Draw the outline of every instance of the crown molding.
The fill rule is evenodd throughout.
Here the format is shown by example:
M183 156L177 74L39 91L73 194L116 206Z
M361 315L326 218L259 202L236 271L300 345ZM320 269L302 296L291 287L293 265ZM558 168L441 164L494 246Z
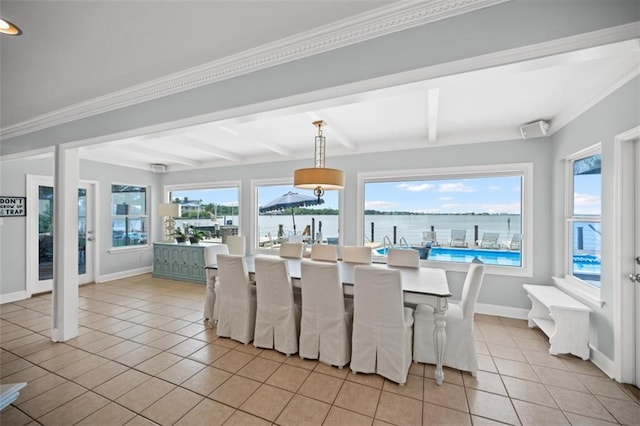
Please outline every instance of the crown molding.
M0 141L69 122L145 102L282 64L404 30L513 0L431 0L427 1L411 0L396 3L383 7L309 31L195 67L100 97L57 110L5 128L0 130Z

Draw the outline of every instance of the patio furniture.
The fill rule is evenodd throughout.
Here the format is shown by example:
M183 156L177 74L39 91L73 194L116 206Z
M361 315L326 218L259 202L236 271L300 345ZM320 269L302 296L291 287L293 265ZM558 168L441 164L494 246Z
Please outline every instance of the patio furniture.
M466 230L452 229L451 234L450 247L457 247L464 248L468 247L468 243L466 241Z
M218 308L217 335L221 337L229 337L234 340L247 344L253 340L255 328L256 314L256 288L250 281L244 257L237 255L218 254L217 261L219 271L220 283L218 293L219 303Z
M427 245L431 247L435 247L440 245L439 244L437 240L436 232L434 231L423 231L423 237L422 241L423 245Z
M480 248L487 249L499 249L500 247L498 240L500 234L493 232L484 232L481 240L480 241Z
M521 250L522 239L522 235L519 233L514 233L510 242L506 242L504 243L507 249L512 250Z

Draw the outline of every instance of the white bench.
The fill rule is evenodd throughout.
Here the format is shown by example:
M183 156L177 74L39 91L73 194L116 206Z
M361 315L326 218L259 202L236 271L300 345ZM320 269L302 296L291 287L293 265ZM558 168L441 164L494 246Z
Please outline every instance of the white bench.
M590 353L588 342L590 308L553 286L524 284L523 287L532 303L532 307L528 315L528 325L532 328L537 325L549 338L550 344L549 353L553 355L567 353L573 354L585 360L589 359Z

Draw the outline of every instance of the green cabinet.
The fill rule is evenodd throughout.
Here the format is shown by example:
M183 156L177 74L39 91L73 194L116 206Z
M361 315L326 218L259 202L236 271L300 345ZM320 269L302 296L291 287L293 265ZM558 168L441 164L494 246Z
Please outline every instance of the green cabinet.
M202 284L206 284L206 280L204 254L204 249L206 245L196 245L172 243L153 243L154 258L153 265L153 276L156 277L195 282Z

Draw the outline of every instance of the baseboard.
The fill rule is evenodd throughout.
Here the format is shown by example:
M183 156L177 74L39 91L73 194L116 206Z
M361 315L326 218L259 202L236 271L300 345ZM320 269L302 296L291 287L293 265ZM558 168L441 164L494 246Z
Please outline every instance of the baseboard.
M19 292L15 292L6 294L0 294L0 304L10 303L15 301L28 299L29 297L26 291L17 291Z
M591 344L589 345L590 351L590 361L606 374L608 377L613 378L615 377L615 365L614 361L595 348Z
M509 307L507 306L487 304L480 303L476 303L475 309L475 313L504 317L518 319L527 319L529 309Z
M98 276L95 282L98 283L106 282L115 280L134 276L152 272L152 266L145 267L126 271L123 271L111 274L103 275Z

